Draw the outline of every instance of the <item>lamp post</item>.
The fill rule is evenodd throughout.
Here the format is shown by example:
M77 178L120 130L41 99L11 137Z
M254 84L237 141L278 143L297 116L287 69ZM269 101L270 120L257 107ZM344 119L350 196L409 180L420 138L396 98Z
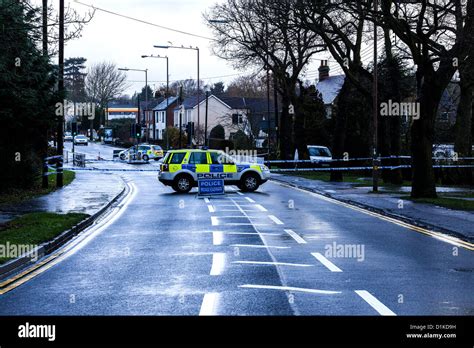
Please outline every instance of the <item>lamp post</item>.
M379 166L380 164L378 158L378 66L377 68L378 60L378 27L376 22L374 20L374 55L373 90L373 152L373 192L377 193L379 189L378 186ZM374 0L374 13L378 13L378 0Z
M178 49L195 50L197 53L197 125L198 123L197 130L198 130L197 135L199 134L200 124L200 51L199 47L191 47L193 46L187 47L183 46L161 45L155 45L154 48L167 49ZM199 136L196 137L199 139Z
M146 125L146 138L148 143L148 124L146 124L146 119L145 119L148 106L148 69L136 69L124 68L120 68L117 70L124 71L133 71L144 72L145 74L145 84L146 82L145 89L145 100L146 106L144 112L144 118L143 120ZM140 122L140 118L138 121Z
M167 119L169 104L169 60L168 56L152 55L142 55L142 58L151 58L162 59L166 59L166 96L165 94L166 102L165 123L165 129L167 140L167 151L169 148L169 135L167 129Z

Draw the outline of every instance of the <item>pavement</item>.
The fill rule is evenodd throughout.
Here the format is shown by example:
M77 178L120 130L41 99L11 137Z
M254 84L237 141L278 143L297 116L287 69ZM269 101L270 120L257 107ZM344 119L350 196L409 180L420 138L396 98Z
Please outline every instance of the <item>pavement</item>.
M381 187L380 194L373 194L369 193L373 189L370 187L357 187L350 183L333 183L287 175L276 174L272 174L273 179L316 192L321 193L327 196L340 200L353 203L387 213L392 216L398 216L412 221L422 225L433 227L462 238L470 242L474 242L474 213L472 212L449 209L433 205L414 202L401 198L412 190L408 187L402 187L398 189ZM437 187L438 193L451 194L454 196L460 193L474 193L474 191L464 189L445 187Z
M0 223L4 223L14 218L28 213L39 212L49 212L61 214L76 213L81 213L93 215L99 211L123 191L125 183L118 175L103 173L98 173L78 172L74 181L69 185L52 193L23 202L18 204L4 205L0 207Z

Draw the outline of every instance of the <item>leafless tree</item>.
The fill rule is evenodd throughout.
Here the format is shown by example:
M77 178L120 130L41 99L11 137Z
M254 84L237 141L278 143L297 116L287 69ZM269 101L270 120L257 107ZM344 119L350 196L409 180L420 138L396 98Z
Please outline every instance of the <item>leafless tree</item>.
M454 0L432 1L424 0L419 2L407 1L381 0L381 7L380 11L371 15L373 21L379 25L390 28L401 41L407 46L417 68L416 76L417 84L417 102L420 103L421 113L420 119L413 122L411 133L412 147L413 169L412 197L437 197L434 173L432 162L432 148L434 136L434 127L440 101L443 93L452 79L461 62L465 62L473 54L471 45L467 43L474 30L474 0Z
M214 54L233 63L234 67L241 69L255 68L256 71L269 69L277 79L278 90L282 103L282 112L280 126L280 153L283 158L290 158L296 146L301 151L305 145L299 141L303 138L294 135L299 133L301 124L290 118L289 111L290 105L295 106L296 112L298 118L298 99L296 93L299 78L315 53L324 51L324 46L318 36L310 30L302 28L296 9L297 0L228 0L224 3L216 5L204 16L217 39L213 48Z
M120 96L128 87L126 80L126 74L118 70L117 66L113 63L107 62L102 62L94 65L89 68L85 82L85 90L89 98L101 108L104 109L109 101L116 97Z

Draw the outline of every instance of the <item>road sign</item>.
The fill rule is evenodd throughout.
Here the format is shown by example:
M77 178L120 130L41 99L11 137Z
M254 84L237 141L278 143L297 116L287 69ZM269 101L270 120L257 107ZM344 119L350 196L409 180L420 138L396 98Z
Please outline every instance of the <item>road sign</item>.
M198 194L201 195L207 196L211 195L224 195L225 191L224 180L218 179L200 179L202 180L198 180Z

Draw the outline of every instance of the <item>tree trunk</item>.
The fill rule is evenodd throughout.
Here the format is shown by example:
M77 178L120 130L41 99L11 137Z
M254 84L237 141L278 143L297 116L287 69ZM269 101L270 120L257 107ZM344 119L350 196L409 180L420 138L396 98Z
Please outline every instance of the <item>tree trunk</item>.
M417 81L421 95L419 95L420 108L421 112L420 119L414 121L411 129L413 178L411 196L414 198L437 198L435 178L432 162L432 151L434 132L434 125L443 88L438 86L436 73L429 68L426 72L417 74ZM424 81L422 81L422 76L424 76Z
M280 149L281 159L286 160L294 159L291 152L292 145L291 147L292 136L291 138L292 128L292 123L291 119L292 115L289 115L289 107L291 103L291 98L284 92L281 97L282 106L282 110L280 124L281 122L280 137L281 135L280 144Z
M336 117L332 150L334 160L335 159L341 160L344 158L345 146L346 135L347 121L347 117L346 112L343 108L339 108L332 114ZM338 105L345 105L344 98L350 98L349 86L350 82L346 79L339 95ZM330 181L337 182L343 182L343 175L342 171L331 171ZM335 162L335 167L341 166L343 162Z
M455 128L455 151L459 157L470 157L472 152L471 124L472 120L472 108L473 102L474 84L473 84L461 75L460 92L460 100L457 113Z

